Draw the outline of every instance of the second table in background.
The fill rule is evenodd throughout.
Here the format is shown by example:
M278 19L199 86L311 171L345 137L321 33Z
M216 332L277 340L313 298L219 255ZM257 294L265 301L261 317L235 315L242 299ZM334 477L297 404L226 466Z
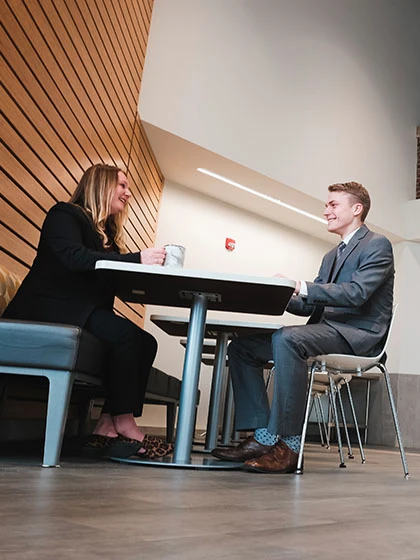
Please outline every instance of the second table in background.
M225 368L227 348L229 340L237 336L247 335L265 332L272 333L283 325L276 323L255 322L247 321L234 321L227 319L212 319L207 317L204 332L204 337L210 339L216 339L215 354L207 423L205 445L204 451L211 451L217 444L220 410L223 394L223 375ZM169 335L173 336L186 337L188 330L188 318L183 317L160 315L151 315L150 320Z

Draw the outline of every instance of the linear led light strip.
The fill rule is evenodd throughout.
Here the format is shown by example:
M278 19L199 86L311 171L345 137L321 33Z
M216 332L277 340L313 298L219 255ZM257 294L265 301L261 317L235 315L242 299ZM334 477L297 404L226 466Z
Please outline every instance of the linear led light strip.
M204 168L197 168L197 171L212 177L244 191L269 201L280 206L288 209L327 225L327 220L320 217L312 214L293 206L283 202L280 200L245 186L241 184L231 180L225 177L215 173Z

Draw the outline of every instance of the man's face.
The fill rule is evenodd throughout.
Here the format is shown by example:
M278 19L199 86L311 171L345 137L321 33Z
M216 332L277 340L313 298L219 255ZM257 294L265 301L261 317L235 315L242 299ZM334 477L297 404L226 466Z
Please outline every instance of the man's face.
M330 192L325 207L324 215L328 222L327 228L329 232L335 233L339 235L343 238L349 233L358 228L362 223L360 218L363 208L362 204L358 202L349 194L342 192Z

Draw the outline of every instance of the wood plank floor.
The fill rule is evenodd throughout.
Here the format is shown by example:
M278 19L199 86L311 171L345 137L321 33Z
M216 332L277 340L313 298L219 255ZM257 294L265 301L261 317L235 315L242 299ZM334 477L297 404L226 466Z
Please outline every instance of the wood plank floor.
M311 443L305 447L305 475L262 475L236 471L212 471L157 468L65 457L60 468L43 469L39 467L40 456L24 457L12 453L0 459L0 559L5 560L59 560L88 559L99 560L176 559L261 560L265 559L306 560L320 559L327 560L420 560L420 453L409 453L410 480L403 479L399 453L392 450L366 449L367 461L363 466L357 459L349 461L346 469L338 469L338 454L334 448L329 451Z

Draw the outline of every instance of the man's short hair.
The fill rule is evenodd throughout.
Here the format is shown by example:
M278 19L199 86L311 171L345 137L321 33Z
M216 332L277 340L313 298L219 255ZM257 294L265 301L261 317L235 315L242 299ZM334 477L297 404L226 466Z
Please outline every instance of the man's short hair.
M362 203L363 209L361 216L361 221L364 222L369 211L371 203L369 194L366 188L362 184L353 181L353 182L338 183L330 185L328 188L329 192L343 192L348 194L352 196L355 202L353 203Z

